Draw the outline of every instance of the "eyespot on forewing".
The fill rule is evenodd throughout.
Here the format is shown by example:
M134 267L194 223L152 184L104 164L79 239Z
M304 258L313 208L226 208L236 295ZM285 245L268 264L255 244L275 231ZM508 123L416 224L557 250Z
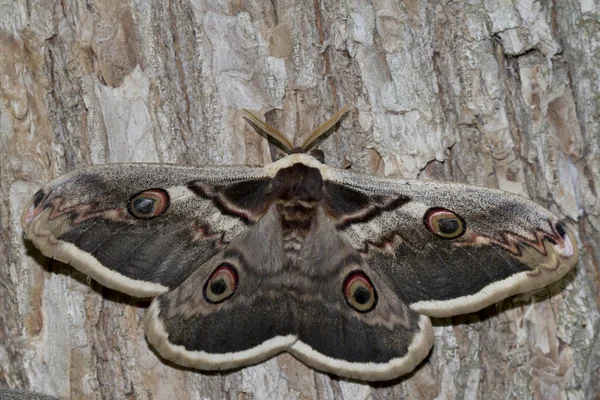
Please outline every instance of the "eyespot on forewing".
M128 212L134 217L140 219L149 219L157 217L163 214L168 209L170 202L170 198L168 192L162 189L149 189L132 196L128 203L127 208Z
M423 218L424 223L427 229L435 235L444 239L455 239L463 235L466 230L466 223L462 217L455 213L447 209L441 208L430 208L425 214Z

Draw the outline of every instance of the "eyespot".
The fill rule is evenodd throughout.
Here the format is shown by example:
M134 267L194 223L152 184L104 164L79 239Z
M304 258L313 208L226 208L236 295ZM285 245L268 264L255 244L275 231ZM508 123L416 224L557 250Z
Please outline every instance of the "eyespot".
M162 214L166 211L169 206L169 197L168 192L162 189L149 189L135 195L130 199L127 207L130 214L139 219L148 219L160 216Z
M205 298L209 303L216 304L221 302L227 299L233 295L237 288L237 273L232 265L227 263L222 263L213 273L204 286L204 294Z
M377 301L377 294L369 278L363 273L359 271L355 271L350 273L344 282L343 287L343 292L347 302L352 308L359 312L363 313L368 312L375 308Z
M466 228L466 224L462 217L452 211L442 208L431 208L424 214L424 222L427 229L440 238L449 239L456 239L465 233Z

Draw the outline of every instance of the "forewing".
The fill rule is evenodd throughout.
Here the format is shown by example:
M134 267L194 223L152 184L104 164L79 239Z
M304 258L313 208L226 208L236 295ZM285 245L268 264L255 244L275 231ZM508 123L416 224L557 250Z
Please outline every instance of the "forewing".
M261 170L247 167L190 167L155 164L111 164L74 171L53 181L37 192L25 209L22 220L25 235L47 256L72 265L106 286L139 297L155 296L177 286L202 264L261 216L255 214L256 197L260 197L264 182L270 180L262 175Z
M559 279L577 262L577 247L573 235L557 217L537 204L525 198L502 191L475 186L431 181L415 181L378 178L340 170L330 169L327 176L326 191L328 213L338 228L369 266L385 277L396 294L415 311L431 316L448 316L475 311L515 294L540 288ZM459 228L456 237L449 233L455 228Z

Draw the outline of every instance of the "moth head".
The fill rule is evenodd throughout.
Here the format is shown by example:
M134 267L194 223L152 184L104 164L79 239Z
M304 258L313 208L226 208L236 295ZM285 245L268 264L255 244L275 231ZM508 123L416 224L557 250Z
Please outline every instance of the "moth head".
M262 132L272 141L287 154L298 153L307 153L325 138L327 133L329 133L349 110L349 105L346 105L334 114L331 118L311 132L302 145L296 148L290 139L283 133L276 128L263 121L248 110L244 109L245 117L256 129ZM320 160L319 156L311 154Z

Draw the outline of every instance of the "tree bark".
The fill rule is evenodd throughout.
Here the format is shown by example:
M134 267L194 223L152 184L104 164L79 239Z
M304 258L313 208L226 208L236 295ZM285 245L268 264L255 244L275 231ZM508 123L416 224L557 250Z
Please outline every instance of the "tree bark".
M65 398L107 399L220 398L469 398L592 399L600 390L600 272L600 202L598 194L600 172L600 1L471 0L462 2L424 0L204 1L149 2L104 0L47 2L18 0L0 3L0 386L25 389ZM109 162L144 161L198 164L260 164L272 161L273 149L244 122L240 109L254 110L297 141L346 103L354 108L334 135L320 145L329 164L375 174L458 181L495 187L530 197L563 218L579 239L580 263L564 279L543 290L511 298L474 314L448 319L433 319L436 339L431 354L412 374L390 382L369 384L345 380L315 371L285 353L258 365L227 373L205 373L180 368L158 358L145 340L141 320L148 304L102 287L70 267L48 259L22 238L20 215L28 199L50 179L78 167Z

